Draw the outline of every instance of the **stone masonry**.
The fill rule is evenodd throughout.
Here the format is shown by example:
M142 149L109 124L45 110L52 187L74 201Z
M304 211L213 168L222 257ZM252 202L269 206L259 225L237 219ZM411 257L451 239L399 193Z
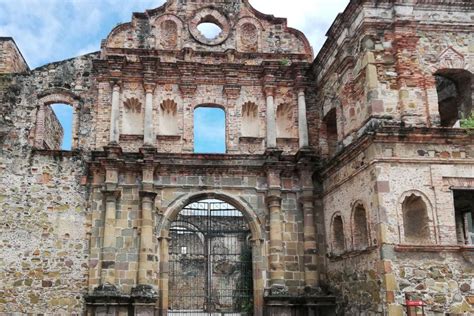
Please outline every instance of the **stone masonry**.
M177 315L169 303L171 226L185 206L208 198L226 202L242 213L247 222L252 253L253 298L248 310L233 310L242 315L316 315L405 315L408 302L423 302L426 315L470 315L474 313L474 134L462 124L471 111L474 92L474 4L469 0L447 1L352 1L329 29L326 43L315 59L305 35L287 26L285 19L259 13L245 0L168 0L163 6L133 15L131 22L116 26L102 43L101 51L30 70L12 38L0 38L0 255L0 315ZM194 154L194 110L200 107L213 107L225 110L226 154ZM63 130L51 107L60 103L72 106L72 151L60 151ZM197 29L201 23L214 23L222 32L214 38L208 38Z

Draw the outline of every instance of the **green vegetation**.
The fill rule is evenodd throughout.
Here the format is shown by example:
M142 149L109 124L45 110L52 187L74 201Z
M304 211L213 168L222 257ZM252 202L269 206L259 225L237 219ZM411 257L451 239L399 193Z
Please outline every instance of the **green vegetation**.
M470 129L474 129L474 111L470 116L466 118L461 120L461 127L464 128Z

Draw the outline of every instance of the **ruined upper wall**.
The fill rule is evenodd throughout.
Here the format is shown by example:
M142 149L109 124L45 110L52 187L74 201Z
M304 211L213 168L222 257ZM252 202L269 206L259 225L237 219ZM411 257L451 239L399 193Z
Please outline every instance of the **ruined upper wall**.
M29 68L26 62L13 39L9 37L0 37L0 74L21 73L29 71Z
M474 26L472 22L474 18L474 2L465 0L459 1L352 1L343 13L339 15L327 33L328 39L314 62L313 67L318 103L317 108L321 121L313 121L313 129L325 129L324 124L330 121L328 113L335 112L337 132L338 149L348 145L368 128L374 127L374 121L407 126L440 127L442 122L436 85L435 75L446 72L452 77L463 75L468 81L474 72Z
M230 51L241 53L295 55L290 59L302 59L308 61L312 61L312 49L304 34L287 26L287 20L260 13L251 6L247 0L181 1L169 0L165 5L153 10L149 10L144 13L135 13L131 22L119 25L111 32L103 44L103 55L122 53L130 54L132 49L138 55L145 53L140 50L147 50L147 55L160 54L163 60L173 61L180 58L175 52L184 49L189 51L222 53ZM200 23L213 23L221 28L222 32L215 39L208 39L197 28ZM265 56L265 60L271 59L276 56ZM213 62L218 62L218 58L214 58ZM163 53L168 50L169 54Z

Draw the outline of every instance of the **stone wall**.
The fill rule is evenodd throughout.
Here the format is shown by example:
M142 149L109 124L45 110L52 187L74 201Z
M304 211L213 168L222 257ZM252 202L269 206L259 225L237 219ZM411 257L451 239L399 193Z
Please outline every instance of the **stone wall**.
M336 21L328 32L329 38L316 60L314 66L319 101L317 107L322 118L333 108L337 110L337 123L338 141L341 146L347 146L359 137L365 130L373 128L377 121L382 120L391 124L403 124L411 126L440 126L440 118L435 78L434 74L446 72L456 73L466 71L472 77L474 70L474 41L471 24L472 10L467 2L460 1L459 3L439 3L437 8L419 4L415 6L398 3L376 5L351 3L345 11ZM353 21L353 27L344 29L344 21ZM436 27L440 23L444 23L442 33ZM445 7L450 9L446 11L436 11ZM314 128L323 128L314 122ZM320 142L325 143L324 136ZM394 26L388 25L389 20Z
M45 106L45 116L44 122L37 122L36 125L43 124L43 133L42 137L43 139L45 149L56 150L60 150L62 142L64 133L64 131L60 123L51 106Z
M29 71L29 67L17 47L13 39L8 37L0 37L0 74L24 73Z
M88 228L91 222L88 216L85 187L81 185L83 176L84 164L81 158L77 156L25 151L21 153L10 154L4 151L0 157L0 207L2 211L2 239L0 245L2 252L1 260L0 313L41 313L80 314L85 310L82 296L87 288L87 274L89 251Z

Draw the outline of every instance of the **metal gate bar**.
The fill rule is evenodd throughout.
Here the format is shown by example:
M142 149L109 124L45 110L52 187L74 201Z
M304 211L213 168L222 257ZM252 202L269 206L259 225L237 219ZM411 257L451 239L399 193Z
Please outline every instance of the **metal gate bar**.
M252 315L253 306L252 267L251 248L249 243L250 230L243 214L227 203L214 200L208 200L190 204L181 211L176 220L172 223L170 231L171 239L169 251L170 256L169 315L204 315L215 316Z

